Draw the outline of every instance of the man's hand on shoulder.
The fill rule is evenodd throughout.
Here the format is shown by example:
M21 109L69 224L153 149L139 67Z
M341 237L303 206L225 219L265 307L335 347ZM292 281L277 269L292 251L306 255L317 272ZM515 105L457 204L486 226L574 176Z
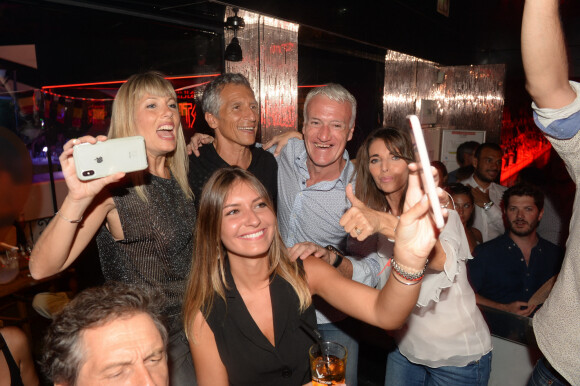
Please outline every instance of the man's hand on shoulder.
M272 139L263 145L263 149L266 150L270 149L272 146L276 146L274 153L275 157L279 156L283 148L287 145L288 141L292 138L296 138L303 141L303 134L297 131L291 130L273 137Z
M199 148L204 145L213 143L215 137L205 134L199 133L195 133L191 138L189 143L186 147L188 155L195 154L196 157L200 157Z
M289 249L289 254L292 261L299 259L303 260L312 255L316 257L320 258L330 264L333 262L333 255L330 251L323 247L311 242L302 242L294 245Z

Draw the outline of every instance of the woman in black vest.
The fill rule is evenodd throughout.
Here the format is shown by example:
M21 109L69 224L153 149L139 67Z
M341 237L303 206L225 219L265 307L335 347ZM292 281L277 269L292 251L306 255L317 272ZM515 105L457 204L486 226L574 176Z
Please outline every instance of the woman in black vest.
M251 173L239 168L225 168L216 172L206 184L202 194L196 232L196 250L185 300L184 317L185 327L190 343L199 385L301 385L311 382L308 349L315 341L316 322L311 296L318 295L340 310L371 324L387 329L397 328L402 325L416 302L420 287L421 275L415 278L401 272L380 291L345 278L333 266L311 255L303 261L292 262L278 232L276 217L266 189ZM427 212L429 205L424 199L402 215L397 231L396 260L402 266L421 271L435 242L435 230ZM418 176L413 173L409 189L420 190Z

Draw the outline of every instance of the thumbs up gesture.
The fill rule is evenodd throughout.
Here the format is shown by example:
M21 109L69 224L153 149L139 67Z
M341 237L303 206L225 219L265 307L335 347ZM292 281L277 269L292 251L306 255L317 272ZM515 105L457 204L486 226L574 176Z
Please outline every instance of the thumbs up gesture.
M377 211L369 208L354 195L353 189L350 183L346 189L346 197L351 203L351 208L344 214L340 220L340 224L352 237L362 241L373 234L379 232L383 233L388 237L394 237L394 230L398 222L398 218L388 213Z

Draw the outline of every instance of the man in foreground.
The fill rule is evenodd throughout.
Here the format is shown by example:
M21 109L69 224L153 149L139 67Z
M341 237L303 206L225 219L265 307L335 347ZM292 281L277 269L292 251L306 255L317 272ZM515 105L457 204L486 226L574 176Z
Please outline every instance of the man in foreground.
M168 336L159 313L161 302L160 297L152 294L146 288L116 283L86 290L77 295L55 318L46 335L42 363L45 372L55 385L129 385L142 386L147 385L164 386L169 385L166 348Z

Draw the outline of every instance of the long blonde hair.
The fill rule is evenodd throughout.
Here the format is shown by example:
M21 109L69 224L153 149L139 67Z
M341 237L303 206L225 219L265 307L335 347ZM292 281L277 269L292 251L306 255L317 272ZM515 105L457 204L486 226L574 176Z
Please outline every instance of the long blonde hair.
M257 192L269 208L273 211L272 203L266 190L256 177L249 172L238 167L229 167L217 170L206 183L201 196L198 216L195 233L195 249L184 302L184 328L188 338L192 337L191 331L196 314L201 309L205 318L210 314L216 292L225 302L225 291L229 288L226 281L225 268L225 260L227 253L221 239L221 226L223 207L228 194L234 184L238 182L244 182ZM287 250L282 240L275 221L276 226L275 235L268 253L269 271L269 276L278 275L289 283L297 294L300 306L298 311L303 312L312 302L311 295L306 280L304 268L300 263L290 261Z
M177 102L177 95L171 83L159 72L151 71L141 74L132 75L120 88L113 103L111 122L108 134L109 139L139 135L135 120L135 112L138 101L147 93L153 95L174 98ZM181 122L176 130L177 140L177 148L166 156L166 165L171 171L186 197L193 198L193 194L189 186L187 175L189 164ZM144 171L130 174L137 192L142 201L147 201L147 197L143 186L144 182Z

